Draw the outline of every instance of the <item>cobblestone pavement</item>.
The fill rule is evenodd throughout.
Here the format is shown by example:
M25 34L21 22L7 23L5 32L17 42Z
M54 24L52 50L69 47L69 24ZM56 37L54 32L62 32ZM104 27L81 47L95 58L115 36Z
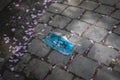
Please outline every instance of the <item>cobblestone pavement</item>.
M120 26L120 1L118 0L66 0L60 0L63 2L57 3L53 3L48 7L46 12L44 16L43 16L39 19L39 23L35 29L34 32L34 38L29 42L31 43L28 47L28 52L26 52L24 56L20 58L20 62L16 65L15 66L15 72L18 74L13 73L10 73L9 69L4 72L4 76L5 80L24 80L27 78L30 80L120 80L120 64L114 64L117 58L117 63L119 63L120 61L118 58L120 58ZM76 45L71 55L66 56L52 49L42 42L42 39L52 31L54 31L63 33L67 35L69 35L73 34L74 35L69 38L70 41L75 43ZM42 33L41 34L38 32L42 31Z

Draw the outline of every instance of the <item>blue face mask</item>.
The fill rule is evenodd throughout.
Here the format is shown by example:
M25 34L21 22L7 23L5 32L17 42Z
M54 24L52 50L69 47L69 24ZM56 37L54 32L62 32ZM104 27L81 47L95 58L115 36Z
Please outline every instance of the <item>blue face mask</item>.
M66 39L60 34L53 32L50 33L50 34L43 39L43 42L54 49L65 55L67 55L71 54L73 49L75 45Z

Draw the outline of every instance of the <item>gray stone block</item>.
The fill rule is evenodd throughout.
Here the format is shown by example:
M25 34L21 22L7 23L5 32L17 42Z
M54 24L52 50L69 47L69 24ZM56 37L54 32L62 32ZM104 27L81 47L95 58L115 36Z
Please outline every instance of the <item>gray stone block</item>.
M47 77L47 80L72 80L73 75L65 71L58 68L55 68L52 72L52 74Z
M52 64L63 65L67 63L69 61L70 55L68 56L62 54L56 51L52 51L48 57L48 61Z
M68 7L67 10L66 8L62 14L68 17L73 18L80 18L80 17L84 11L84 9L82 9L75 7Z
M115 9L112 7L104 5L100 5L95 11L102 14L109 14ZM106 1L107 1L108 0L106 0Z
M61 13L67 6L68 5L57 3L52 3L47 10L54 13Z
M104 28L108 30L112 30L114 28L115 24L118 24L120 22L112 18L107 16L103 16L95 25L99 27L100 27Z
M98 71L96 78L96 80L119 80L120 78L119 73L115 72L116 71L111 71L107 70L106 66L104 69L103 67L103 69Z
M88 37L90 39L95 40L93 41L99 42L104 39L104 37L107 35L107 31L105 29L93 26L89 28L84 35L84 37Z
M87 1L83 2L80 6L80 7L90 10L94 10L98 5L96 2L90 1Z
M120 25L118 25L116 29L115 28L114 33L120 34Z
M45 62L41 61L37 59L32 59L34 60L30 61L29 66L28 64L24 71L26 75L26 76L30 77L34 77L39 80L41 80L46 76L49 71L51 65L50 65Z
M73 60L72 65L71 63L68 69L69 70L77 75L86 79L86 80L90 80L90 79L93 75L95 71L96 67L97 69L98 64L90 59L86 58L82 56L80 56L82 57L78 56Z
M3 75L3 79L6 80L25 80L25 77L21 75L17 74L13 72L11 72L6 70Z
M80 38L78 44L82 45L80 46L76 46L75 51L75 52L79 53L83 53L82 54L87 50L91 43L88 39L84 38Z
M74 20L65 28L70 31L74 31L76 33L80 35L88 28L89 24L86 23L79 20Z
M93 46L88 54L88 58L89 57L96 60L101 62L107 65L109 65L113 57L114 58L115 58L117 54L117 50L116 52L115 50L103 45L97 43L96 42L94 46Z
M66 0L64 3L70 5L77 6L83 1L81 0Z
M49 20L49 25L51 25L55 27L61 28L61 29L65 27L71 20L71 19L63 16L57 15L50 21Z
M50 49L50 47L49 47L42 42L38 39L33 39L31 43L32 44L28 46L28 52L30 52L30 53L35 55L39 57L43 57L48 54L48 53Z
M41 17L40 16L39 22L42 22L47 23L53 15L54 14L48 12L46 13Z
M106 44L114 47L114 48L118 48L116 49L120 50L120 36L117 35L113 33L109 35L106 40Z
M84 80L82 79L76 78L73 80Z
M90 11L88 11L82 16L81 20L88 22L88 23L93 24L101 17L101 15Z
M38 38L38 39L42 39L50 33L52 29L52 27L47 25L48 24L38 24L36 28L35 26L34 35L34 36Z
M119 0L97 0L100 2L105 4L112 5L116 4Z
M120 19L120 10L118 10L114 12L111 16L117 19Z

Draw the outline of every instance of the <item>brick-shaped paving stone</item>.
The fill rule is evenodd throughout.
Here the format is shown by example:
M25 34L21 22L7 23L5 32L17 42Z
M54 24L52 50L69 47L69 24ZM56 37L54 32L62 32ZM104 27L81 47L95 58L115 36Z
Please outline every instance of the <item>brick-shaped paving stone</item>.
M87 50L91 43L88 39L84 38L80 38L78 44L80 44L80 46L76 46L75 52L79 53L83 53Z
M114 12L111 16L115 18L120 19L120 10L118 10Z
M56 15L50 22L49 20L49 24L55 27L61 28L61 29L65 27L71 20L70 18L58 15Z
M117 2L116 7L120 9L120 3L118 3Z
M48 24L40 24L40 22L36 28L35 26L34 35L34 36L40 39L42 39L50 33L52 29L52 27L47 25Z
M114 33L120 34L120 25L118 25L116 29L115 28Z
M120 36L117 35L113 33L109 35L106 40L106 44L114 47L114 48L118 48L116 49L120 50Z
M112 18L107 16L103 16L96 24L96 26L104 28L108 30L112 30L114 28L115 24L118 24L120 22Z
M16 73L12 72L6 70L3 75L3 80L25 80L25 77ZM0 79L2 80L1 77Z
M26 53L25 53L23 57L20 58L20 63L19 61L15 67L15 71L20 72L23 70L31 58L30 54Z
M38 39L33 39L31 43L32 44L28 46L28 52L30 52L30 53L35 55L39 57L43 57L48 54L48 53L50 49L50 47L49 47L43 43L43 42Z
M98 61L100 60L101 62L107 65L109 65L113 57L114 58L115 58L117 54L117 53L118 52L113 49L103 45L97 43L96 42L94 46L93 46L88 54L88 58L89 57Z
M72 65L71 63L68 69L69 69L69 70L77 75L82 77L86 79L86 80L90 80L90 79L93 75L95 71L96 67L97 69L98 64L90 59L86 58L82 56L78 56L73 60Z
M68 6L63 4L57 3L52 3L47 10L54 13L60 13Z
M120 74L117 72L108 70L106 67L98 71L96 78L96 80L120 80Z
M66 9L65 10L62 14L71 18L80 18L80 17L84 11L84 9L82 9L75 7L69 7Z
M48 61L52 64L63 65L67 63L69 61L70 55L68 56L62 54L57 51L52 51L48 57Z
M81 0L66 0L64 3L70 5L77 6L83 1Z
M79 20L74 20L67 26L67 30L76 32L76 33L80 35L88 28L89 24L86 23Z
M95 11L102 14L109 14L115 9L112 7L104 5L100 5Z
M80 6L80 7L90 10L94 10L98 5L98 3L91 1L87 1L83 2Z
M76 78L73 80L84 80L82 79Z
M30 61L30 64L26 67L24 71L26 75L30 77L34 77L39 80L42 80L47 74L48 73L51 66L52 65L50 65L45 62L41 61L37 59L32 59L34 60Z
M42 16L40 17L39 22L47 23L50 19L52 16L53 18L53 14L48 12L46 13Z
M116 4L119 0L97 0L100 2L105 4L112 5Z
M72 80L73 75L65 71L58 68L56 68L52 71L52 75L51 73L47 78L47 80Z
M113 70L120 72L120 64L118 64L116 65L115 66Z
M101 15L90 11L88 11L82 16L81 20L88 22L88 23L93 24L101 17Z
M84 36L89 38L90 39L95 40L93 41L99 42L104 39L104 37L107 35L107 31L105 29L93 26L91 26L86 32L84 35Z

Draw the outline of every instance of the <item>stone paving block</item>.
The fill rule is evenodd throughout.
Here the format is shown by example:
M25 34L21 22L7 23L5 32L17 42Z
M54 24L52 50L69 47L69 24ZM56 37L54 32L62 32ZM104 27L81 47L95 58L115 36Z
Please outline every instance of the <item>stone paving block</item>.
M25 53L23 57L21 57L19 62L18 62L16 66L15 64L15 71L20 72L22 71L28 62L31 58L30 54L26 53Z
M71 19L63 16L57 15L52 19L54 20L49 21L49 24L55 27L61 28L61 29L65 27L71 20Z
M21 61L25 63L29 63L28 62L31 58L30 54L26 53L25 53L23 57L21 57Z
M95 11L102 14L109 14L115 9L112 7L104 5L100 5ZM106 1L107 1L108 0L106 0Z
M120 19L120 10L118 10L114 12L111 16L115 18Z
M73 80L84 80L82 79L76 78Z
M98 5L96 2L90 1L87 1L83 2L80 6L80 7L90 10L94 10Z
M77 56L70 65L68 69L69 70L77 75L86 79L86 80L90 80L90 79L93 75L95 71L96 67L97 69L98 64L90 59L86 58L82 56L80 57L81 56Z
M116 7L120 9L120 3L118 3L117 2Z
M73 75L65 71L58 68L55 68L52 72L52 74L47 77L47 80L72 80Z
M107 16L103 16L95 25L99 27L100 27L104 28L108 30L112 30L114 28L115 24L118 24L120 22L112 18Z
M110 5L113 5L119 1L120 0L98 0L99 2Z
M116 29L115 28L114 33L120 34L120 25L118 25Z
M3 75L3 80L25 80L25 77L21 75L17 74L13 72L8 71L6 70Z
M73 18L80 18L80 17L85 10L83 9L82 9L75 7L69 7L66 9L65 10L62 14L68 17Z
M99 42L104 39L104 38L107 34L107 31L105 29L93 26L92 26L85 32L84 37L88 37L88 38L93 40L97 42Z
M116 49L120 50L120 36L117 35L113 33L109 35L106 40L106 44L114 47L114 48L118 48Z
M54 13L61 13L67 6L68 5L57 3L52 3L47 10Z
M80 38L78 44L82 45L80 46L76 46L75 52L79 53L83 53L87 50L91 43L88 39L84 38Z
M40 16L39 22L47 23L50 19L52 17L53 17L54 14L48 12L46 13L41 17Z
M39 80L42 80L47 74L48 73L51 66L52 65L50 65L45 62L41 61L37 59L32 59L34 60L30 61L29 65L25 68L24 73L25 71L26 76L30 77L34 77Z
M118 64L116 65L115 66L113 70L120 72L120 64Z
M39 25L35 28L34 32L34 36L40 39L42 39L50 33L52 29L52 27L47 25L48 24L37 24Z
M109 65L113 57L114 58L115 58L117 54L117 50L116 52L115 50L103 45L97 43L96 42L94 46L93 46L88 54L88 58L89 57L98 61L100 61L105 64L108 65Z
M52 51L48 57L48 61L52 64L63 65L67 63L69 61L70 55L68 56L62 54L56 51Z
M101 17L101 15L90 11L88 11L82 16L81 20L88 22L88 23L93 24Z
M96 80L120 80L120 74L114 71L111 71L107 70L106 66L104 69L103 67L103 69L98 71L96 78Z
M65 28L70 31L74 31L76 33L80 35L88 28L89 24L86 23L79 20L74 20Z
M77 6L83 1L81 0L66 0L64 3L70 5Z
M35 55L39 57L43 57L48 54L48 53L50 49L50 47L49 47L43 43L43 42L38 39L33 39L31 43L32 44L28 46L28 52L30 52L30 53Z

